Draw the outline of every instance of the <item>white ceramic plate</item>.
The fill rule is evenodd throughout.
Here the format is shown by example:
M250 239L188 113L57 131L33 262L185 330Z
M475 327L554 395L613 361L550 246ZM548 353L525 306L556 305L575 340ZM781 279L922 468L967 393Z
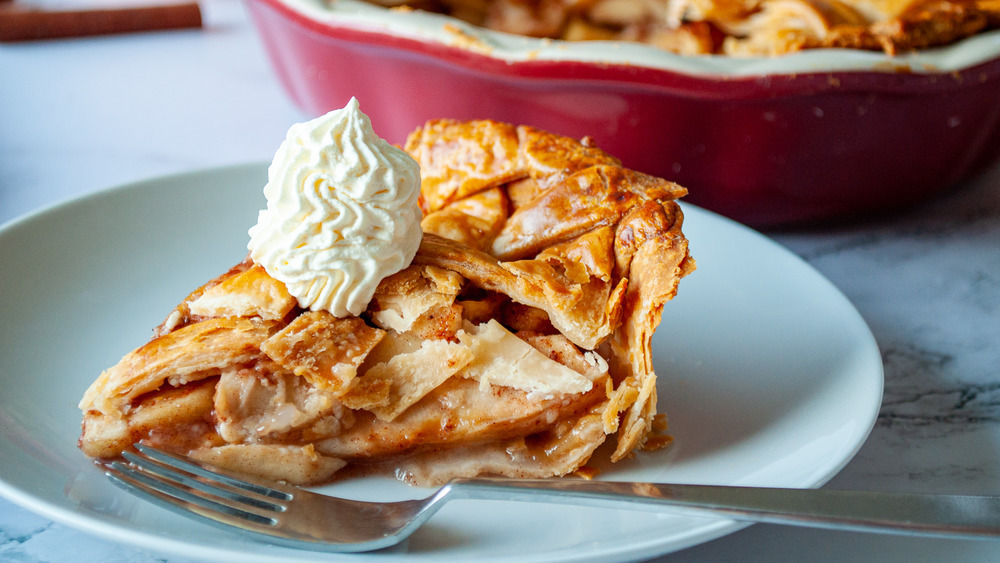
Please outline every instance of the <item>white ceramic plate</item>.
M244 258L247 231L262 204L266 165L257 164L192 173L137 183L68 202L7 224L0 231L0 312L0 495L52 519L113 540L198 559L311 559L321 555L264 545L178 516L120 492L75 448L80 418L75 405L90 381L127 351L145 341L156 324L189 291ZM713 214L688 206L686 228L699 269L682 283L678 297L668 305L654 342L655 364L661 380L660 410L669 414L676 443L666 451L641 454L626 463L604 468L605 479L796 487L816 487L832 477L856 452L873 426L882 397L881 357L868 327L845 297L810 266L761 235ZM511 502L460 501L447 506L403 546L374 554L338 556L346 559L479 560L617 560L650 557L713 539L743 527L732 521L610 508L582 508ZM423 496L426 491L375 478L325 488L334 494L376 500Z

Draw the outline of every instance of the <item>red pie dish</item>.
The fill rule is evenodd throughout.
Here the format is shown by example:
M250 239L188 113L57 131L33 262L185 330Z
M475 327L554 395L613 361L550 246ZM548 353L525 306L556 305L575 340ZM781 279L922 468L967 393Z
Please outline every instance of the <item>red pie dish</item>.
M646 45L605 41L571 42L530 38L485 30L450 17L410 10L391 10L353 0L248 0L249 10L279 78L295 103L308 113L317 115L342 106L355 95L380 136L401 144L409 132L431 118L492 119L533 126L576 138L587 137L631 168L673 180L691 189L686 200L758 228L812 224L885 211L917 202L975 175L1000 158L1000 30L988 31L944 47L894 55L850 49L815 49L769 58L676 55Z

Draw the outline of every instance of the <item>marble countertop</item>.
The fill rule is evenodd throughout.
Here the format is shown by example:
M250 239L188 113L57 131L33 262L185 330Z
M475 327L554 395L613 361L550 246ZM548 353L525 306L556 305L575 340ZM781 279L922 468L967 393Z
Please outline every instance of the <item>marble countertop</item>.
M768 233L827 276L856 306L876 336L885 364L885 395L878 422L858 456L830 483L830 487L990 494L1000 492L1000 170L999 166L958 189L918 206L871 220L821 229ZM269 159L290 124L305 118L279 87L241 5L233 0L204 0L205 29L109 37L0 45L0 223L62 200L118 184L191 169ZM718 560L809 561L1000 561L1000 541L915 538L755 525L732 535L664 557L663 561L714 561ZM175 557L101 539L48 520L0 498L0 561L181 561Z

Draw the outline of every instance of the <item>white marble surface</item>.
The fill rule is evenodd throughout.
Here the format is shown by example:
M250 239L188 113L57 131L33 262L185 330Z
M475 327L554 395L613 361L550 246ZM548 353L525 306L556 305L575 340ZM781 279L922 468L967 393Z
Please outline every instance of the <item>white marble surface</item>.
M770 234L826 274L855 304L872 328L883 352L886 370L885 398L879 421L865 447L829 486L910 491L945 491L989 494L1000 491L1000 166L951 194L877 220L814 230ZM70 197L130 181L196 168L269 159L289 124L304 118L280 89L240 4L233 0L203 0L205 29L98 38L0 45L0 223ZM1000 561L1000 541L962 541L829 532L758 525L718 540L662 558L666 561L760 560L765 561ZM40 517L0 499L0 561L180 561L171 556L99 539Z

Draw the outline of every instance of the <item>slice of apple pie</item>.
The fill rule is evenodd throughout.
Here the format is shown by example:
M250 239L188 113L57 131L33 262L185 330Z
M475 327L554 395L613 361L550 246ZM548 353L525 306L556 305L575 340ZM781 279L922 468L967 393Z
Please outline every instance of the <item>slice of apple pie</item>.
M612 461L622 460L647 443L656 413L656 383L649 340L681 278L694 269L676 200L686 192L679 185L630 170L588 142L497 122L435 120L412 133L404 149L420 165L419 220L424 234L406 242L416 251L375 284L373 292L344 307L319 306L301 295L321 296L346 287L332 277L321 282L280 281L280 268L267 268L266 252L252 249L248 258L186 297L155 331L153 339L101 374L82 398L83 430L78 446L90 457L112 457L139 440L224 467L297 484L314 484L362 471L386 471L414 484L435 484L456 476L548 477L576 473L610 435ZM341 184L335 172L298 178L298 185ZM274 237L258 224L251 236ZM334 130L335 150L348 150ZM347 236L345 226L328 246ZM268 184L281 169L276 159Z

